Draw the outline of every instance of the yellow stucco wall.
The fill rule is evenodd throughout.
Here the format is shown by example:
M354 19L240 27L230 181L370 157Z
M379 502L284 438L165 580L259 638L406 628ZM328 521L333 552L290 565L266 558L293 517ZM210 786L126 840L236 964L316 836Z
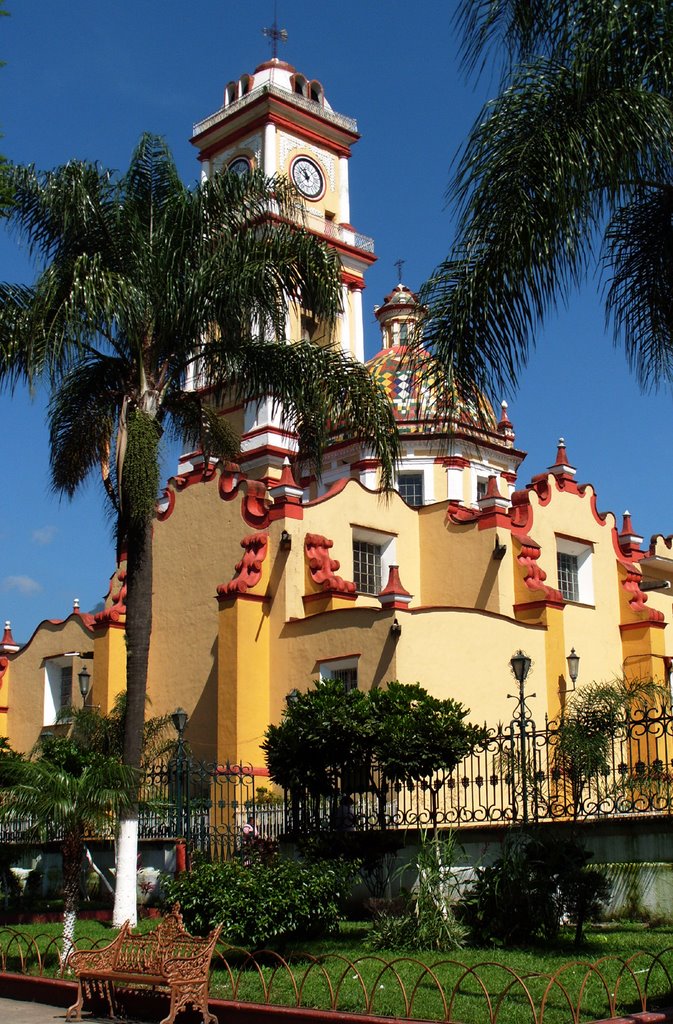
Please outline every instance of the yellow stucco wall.
M472 720L492 724L512 718L514 684L508 662L519 647L534 661L527 687L534 719L558 713L567 685L566 657L573 646L581 656L579 684L610 679L626 670L629 678L663 677L668 652L665 623L650 622L650 607L670 615L670 597L659 591L634 604L634 589L623 586L640 574L616 548L613 517L597 518L591 508L591 491L559 490L552 478L545 500L532 491L512 533L497 518L457 524L447 517L447 502L412 510L395 494L386 499L350 480L325 498L266 522L263 502L251 507L261 519L255 525L241 516L247 483L229 500L222 500L219 471L209 481L178 487L171 513L154 528L154 604L148 687L151 714L162 714L183 706L191 717L186 734L196 758L242 760L263 767L259 745L268 722L279 720L288 691L308 689L324 664L334 659L353 659L361 687L381 686L391 679L420 683L440 697L453 696L469 707ZM92 698L106 710L123 681L124 643L121 629L87 631L75 615L60 626L44 622L29 645L11 660L11 695L7 719L11 743L25 750L39 734L44 692L43 658L69 650L95 649ZM376 596L322 593L308 567L304 540L310 532L332 541L328 556L341 564L332 570L346 582L353 579L352 540L360 529L392 538L402 584L413 597L409 606L385 610ZM572 538L590 546L594 601L582 604L546 599L557 587L556 551L559 538ZM269 537L258 577L242 595L217 598L217 586L231 580L244 553L240 540L259 531ZM532 568L519 557L526 544L547 579L530 588L525 581ZM501 560L493 557L495 536L506 549ZM667 576L667 564L662 558L656 565L661 577ZM397 638L389 630L395 617L402 630Z
M16 751L29 752L38 740L44 724L45 688L45 667L48 659L58 658L68 653L77 652L84 653L94 651L93 635L85 626L78 615L74 614L62 622L54 623L47 621L40 624L30 641L16 655L10 655L11 693L7 715L7 734L11 745ZM84 663L78 656L64 659L64 664L72 664L73 686L71 703L81 705L77 679L77 675ZM89 697L89 704L95 701L93 687ZM86 660L87 668L91 671L91 660Z

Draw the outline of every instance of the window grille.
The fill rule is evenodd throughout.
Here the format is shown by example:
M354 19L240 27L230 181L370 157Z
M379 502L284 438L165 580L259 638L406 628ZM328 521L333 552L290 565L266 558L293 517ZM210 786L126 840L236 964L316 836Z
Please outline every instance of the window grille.
M66 667L62 667L60 671L60 701L59 708L61 709L72 706L72 693L73 671L72 665Z
M416 507L423 506L423 473L404 473L399 475L397 484L400 495L409 505Z
M378 595L381 590L381 571L382 549L380 545L354 539L353 546L354 580L357 590L363 594Z
M559 588L565 600L573 602L579 602L578 556L559 551L557 554L557 562L558 580Z
M343 683L344 691L348 692L353 689L356 689L358 685L358 675L356 667L349 667L351 668L346 668L334 670L331 677Z

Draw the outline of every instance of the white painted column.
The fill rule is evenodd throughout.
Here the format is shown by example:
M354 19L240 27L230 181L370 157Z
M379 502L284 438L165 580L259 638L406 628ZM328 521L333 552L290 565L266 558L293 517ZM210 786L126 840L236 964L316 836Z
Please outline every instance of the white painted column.
M350 294L348 286L344 284L342 286L342 298L343 312L339 322L340 326L340 343L342 351L346 354L350 354L351 350L350 329Z
M263 159L263 170L265 175L269 177L273 176L277 171L276 144L276 131L274 123L267 123L264 128Z
M351 292L353 327L353 355L364 363L364 334L363 321L362 298L362 288L354 287Z
M347 157L341 156L339 159L339 223L350 223L349 181L349 162Z

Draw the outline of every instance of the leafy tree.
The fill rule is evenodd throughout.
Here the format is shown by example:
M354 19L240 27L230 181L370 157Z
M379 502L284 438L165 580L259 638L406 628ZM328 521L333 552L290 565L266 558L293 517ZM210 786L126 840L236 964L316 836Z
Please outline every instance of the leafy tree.
M123 177L76 160L45 174L23 167L13 171L14 203L9 217L43 267L33 286L0 285L0 382L8 386L41 378L53 389L49 410L52 482L55 491L71 496L89 475L102 472L115 523L118 549L127 559L127 705L123 761L134 769L140 766L152 612L152 526L159 481L159 445L164 433L201 449L206 457L235 457L239 443L212 403L225 393L241 401L267 394L283 407L288 424L298 432L301 453L317 467L332 423L343 422L381 458L384 484L390 484L397 443L392 409L364 366L329 346L285 343L287 295L329 327L339 311L341 288L338 256L299 224L294 191L287 179L221 174L191 190L182 184L165 142L144 134ZM124 810L119 833L115 922L136 918L135 874L138 818L136 805ZM185 383L196 378L205 390L193 390Z
M470 70L483 68L491 56L504 55L500 92L481 112L466 143L449 196L457 202L460 216L455 245L423 289L422 301L429 307L426 337L440 363L464 392L515 387L539 325L597 265L606 275L606 313L643 388L673 384L673 172L669 148L673 130L673 10L669 0L463 0L459 8L465 63Z
M85 748L66 736L43 739L31 758L3 755L3 768L0 783L0 820L18 822L24 827L24 838L39 841L58 838L63 860L63 883L64 917L61 963L65 963L72 947L79 896L79 885L85 835L88 831L108 832L119 814L133 802L135 772L114 756L106 756Z
M319 680L314 689L299 695L287 705L280 724L268 726L263 745L271 779L297 796L305 790L314 801L314 818L319 816L319 796L336 794L339 788L345 793L370 789L377 794L380 808L380 825L385 826L385 799L390 783L411 784L440 770L450 771L484 738L484 730L465 722L468 711L456 700L435 698L418 684L389 683L387 687L369 691L354 689L344 693L343 683L337 680Z

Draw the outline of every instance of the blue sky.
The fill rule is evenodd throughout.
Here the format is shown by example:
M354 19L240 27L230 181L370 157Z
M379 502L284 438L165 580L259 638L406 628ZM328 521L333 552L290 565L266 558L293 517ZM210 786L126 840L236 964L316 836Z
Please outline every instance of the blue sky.
M12 17L0 19L0 55L8 64L0 72L0 150L13 160L49 168L76 156L123 170L143 129L163 134L170 143L183 178L190 183L199 176L195 153L188 141L193 123L220 108L224 84L266 59L270 49L260 30L273 21L273 0L249 0L241 5L211 0L192 6L178 0L73 0L59 5L37 0L8 0ZM350 168L352 222L358 230L375 238L378 262L369 273L364 303L368 355L379 348L373 307L396 282L395 259L405 258L404 283L416 289L449 250L453 220L444 200L452 160L496 79L467 84L458 68L451 14L455 3L430 0L417 7L405 0L279 1L278 21L290 36L280 55L309 77L321 80L333 109L357 118L362 138L354 150ZM670 395L643 396L605 328L596 280L539 334L537 350L514 395L506 396L520 447L530 452L519 477L522 484L553 462L558 436L564 436L579 480L595 484L600 510L631 511L635 529L645 535L673 532L673 484L666 452L673 422ZM26 641L40 619L66 617L76 596L88 610L103 598L114 563L111 533L97 481L70 503L50 495L44 395L0 395L0 618L11 618L15 637ZM16 240L0 230L0 279L30 281L31 267Z

